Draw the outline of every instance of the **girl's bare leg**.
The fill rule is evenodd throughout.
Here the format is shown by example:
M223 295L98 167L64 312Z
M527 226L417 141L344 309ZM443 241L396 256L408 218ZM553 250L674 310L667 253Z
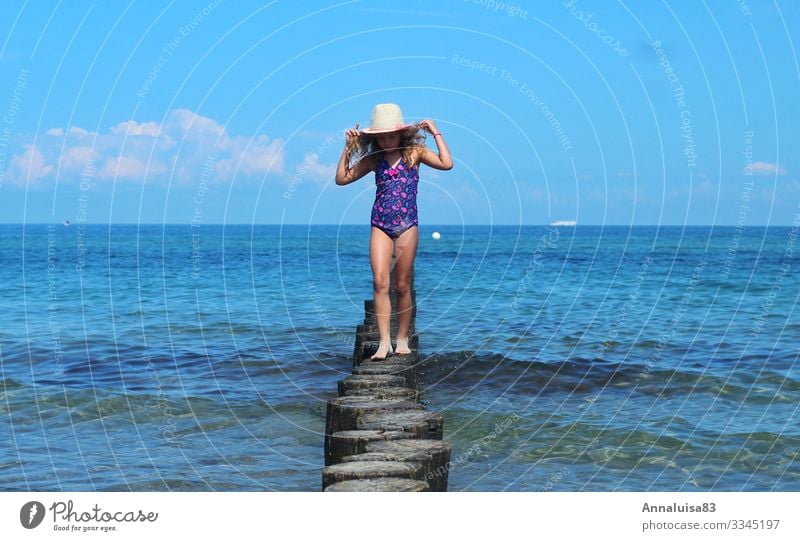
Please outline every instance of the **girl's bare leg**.
M398 330L396 342L396 354L402 354L411 353L408 343L408 335L412 313L412 301L410 288L414 262L418 244L418 227L414 226L403 233L395 242L395 254L396 260L394 269L395 283L395 290L397 298Z
M391 305L389 295L390 269L393 246L393 241L386 233L373 226L371 230L370 245L370 260L373 274L374 305L380 336L380 343L377 351L369 360L384 360L388 354L392 353L390 333L390 323Z

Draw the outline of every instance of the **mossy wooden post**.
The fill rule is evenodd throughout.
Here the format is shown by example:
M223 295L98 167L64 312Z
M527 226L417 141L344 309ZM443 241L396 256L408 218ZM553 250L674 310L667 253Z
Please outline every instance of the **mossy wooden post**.
M380 387L392 387L405 385L405 378L399 376L387 374L375 374L373 375L365 375L359 376L355 375L351 375L339 381L338 386L338 392L339 396L345 396L348 391L367 389L374 389Z
M415 329L416 301L412 275L411 284L411 319L409 327L409 346L412 352L404 355L394 354L382 361L368 360L378 348L380 337L372 299L364 300L365 315L363 324L357 325L352 374L338 382L338 397L327 402L324 450L325 467L322 472L322 487L324 491L447 491L451 446L442 440L443 419L441 414L428 412L420 402L419 388L420 370L419 339ZM390 298L392 309L390 317L390 330L395 350L398 323L397 302L393 261L391 273Z
M359 396L363 397L367 396L372 398L384 400L396 399L414 402L419 402L419 390L406 387L381 387L374 389L355 389L347 392L345 396Z
M384 412L365 414L358 419L356 428L362 430L377 430L410 432L419 438L441 440L443 436L443 418L441 414L417 410L418 411L392 412Z
M405 386L412 388L419 388L419 368L418 364L408 365L410 364L400 364L394 360L387 360L389 361L373 362L369 361L352 369L352 374L361 376L376 375L382 374L385 375L394 375L399 376L405 379Z
M429 484L422 481L392 477L374 478L342 481L328 485L324 490L326 492L424 492L429 491Z
M323 478L322 486L323 490L332 484L342 481L392 477L422 481L425 482L425 468L421 463L410 461L405 462L395 461L355 461L353 462L345 462L325 467L322 474Z
M422 468L422 477L429 485L430 490L438 492L446 491L451 451L451 446L445 442L433 440L413 439L406 439L374 441L366 444L364 453L343 456L340 462L379 462L383 461L398 462L412 462L420 464Z
M378 399L368 396L346 396L331 399L327 402L326 421L326 433L331 434L338 431L355 429L359 418L369 413L397 412L409 410L423 410L423 406L419 403L400 399Z
M452 446L447 442L435 440L410 438L406 439L397 438L392 440L373 440L365 445L365 451L361 456L371 457L374 461L379 455L388 460L417 461L425 465L424 480L429 483L431 491L442 492L447 490ZM343 457L344 461L355 457Z
M416 437L412 433L400 431L366 430L349 430L336 432L326 437L326 449L325 464L326 466L342 462L342 457L359 454L366 452L366 445L373 442L398 440L403 439L410 439Z

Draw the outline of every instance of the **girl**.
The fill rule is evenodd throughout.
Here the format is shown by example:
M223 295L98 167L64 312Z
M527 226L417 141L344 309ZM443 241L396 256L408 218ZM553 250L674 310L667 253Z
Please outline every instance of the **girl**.
M370 127L359 132L358 125L346 131L347 140L337 167L336 185L345 185L357 181L371 171L375 171L376 195L371 216L370 260L373 273L374 304L380 335L379 349L369 360L378 361L393 353L390 335L390 311L389 287L391 258L395 257L395 289L397 297L398 327L395 354L411 354L408 344L408 334L411 317L410 285L418 242L418 225L416 199L419 163L441 170L451 170L453 165L448 148L432 120L426 119L417 124L405 124L399 106L390 103L376 105L372 112ZM418 130L423 130L433 135L438 148L438 155L424 146L424 137Z

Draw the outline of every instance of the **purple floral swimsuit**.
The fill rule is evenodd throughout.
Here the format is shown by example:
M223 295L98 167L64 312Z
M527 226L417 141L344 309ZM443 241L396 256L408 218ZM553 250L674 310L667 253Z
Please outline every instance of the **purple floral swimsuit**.
M417 165L408 169L405 160L402 156L395 169L391 168L389 163L383 158L375 169L376 197L372 210L371 224L385 232L390 238L395 239L411 227L418 225L416 197L419 177Z

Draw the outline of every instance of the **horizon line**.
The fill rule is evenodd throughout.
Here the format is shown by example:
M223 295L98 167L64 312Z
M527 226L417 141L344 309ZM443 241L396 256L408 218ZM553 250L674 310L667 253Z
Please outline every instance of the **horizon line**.
M743 227L797 227L797 224L749 224L745 225L737 224L617 224L589 223L569 225L553 225L549 223L531 224L514 224L496 223L494 224L427 224L423 227L450 227L454 226L469 227L484 227L488 226L503 227L560 227L564 228L575 227ZM369 224L345 224L323 223L318 224L298 223L266 223L230 222L194 224L190 222L70 222L68 226L87 225L185 225L199 228L206 226L237 225L261 226L265 225L280 226L357 226L369 227ZM0 222L0 225L67 225L62 222Z

